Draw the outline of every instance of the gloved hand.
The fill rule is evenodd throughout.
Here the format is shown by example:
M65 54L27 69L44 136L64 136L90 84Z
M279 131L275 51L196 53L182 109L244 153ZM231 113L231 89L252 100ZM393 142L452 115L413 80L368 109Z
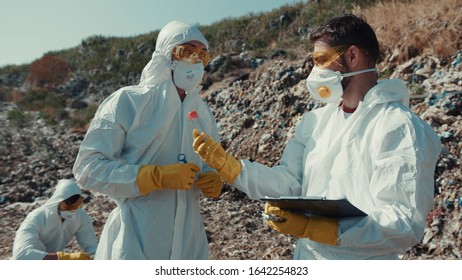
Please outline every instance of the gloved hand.
M230 184L238 177L241 171L241 165L239 161L225 151L221 145L213 140L213 138L204 133L199 133L196 128L193 131L193 147L195 151L202 159L206 163L211 167L217 170L218 172L225 181Z
M208 172L200 174L199 173L199 178L196 180L195 185L196 187L200 188L203 193L206 197L214 198L218 198L221 194L222 188L223 183L220 175L215 172Z
M144 195L156 190L167 189L171 189L184 190L191 189L193 183L195 179L196 173L200 171L199 167L193 163L177 163L163 166L155 165L142 165L137 175L137 183L141 194Z
M90 255L84 252L67 253L60 251L56 253L58 257L58 260L91 260L91 259Z
M338 219L312 216L310 218L305 215L291 211L281 210L279 207L273 206L269 203L265 203L265 214L273 214L286 220L281 222L269 221L264 222L271 228L281 233L295 236L299 238L308 238L313 241L329 245L336 246L338 237Z

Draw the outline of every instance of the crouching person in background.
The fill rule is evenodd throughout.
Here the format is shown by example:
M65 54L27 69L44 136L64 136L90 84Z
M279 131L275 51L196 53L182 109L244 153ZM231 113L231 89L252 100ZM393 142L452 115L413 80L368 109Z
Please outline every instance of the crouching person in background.
M94 228L89 215L80 207L84 204L80 189L75 180L63 179L58 182L56 189L51 198L43 205L29 213L18 229L15 238L13 246L13 255L11 259L36 260L90 260L96 251L97 244L97 240ZM78 243L84 252L66 253L64 249L75 235Z

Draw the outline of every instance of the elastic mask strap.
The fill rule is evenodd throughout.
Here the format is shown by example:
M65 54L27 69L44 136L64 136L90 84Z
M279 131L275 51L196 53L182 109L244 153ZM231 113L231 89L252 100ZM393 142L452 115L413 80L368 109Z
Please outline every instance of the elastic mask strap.
M347 73L342 73L341 75L344 77L348 77L368 72L375 72L377 71L376 68L369 68L371 69L366 69L353 72Z

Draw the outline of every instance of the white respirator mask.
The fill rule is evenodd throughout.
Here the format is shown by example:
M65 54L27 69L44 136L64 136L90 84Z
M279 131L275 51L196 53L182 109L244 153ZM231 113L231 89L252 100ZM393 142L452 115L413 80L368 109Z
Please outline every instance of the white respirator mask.
M73 220L76 216L76 211L59 211L59 215L62 216L60 217L66 220Z
M199 86L199 85L203 78L204 74L204 66L202 62L195 63L193 64L188 62L182 61L177 61L177 60L173 62L173 81L176 86L186 91L189 91Z
M347 73L341 73L338 71L334 71L316 66L314 66L310 74L306 80L306 84L309 92L317 99L322 102L327 103L338 103L343 95L343 88L341 82L344 77L348 77L367 72L374 72L377 70L373 68Z

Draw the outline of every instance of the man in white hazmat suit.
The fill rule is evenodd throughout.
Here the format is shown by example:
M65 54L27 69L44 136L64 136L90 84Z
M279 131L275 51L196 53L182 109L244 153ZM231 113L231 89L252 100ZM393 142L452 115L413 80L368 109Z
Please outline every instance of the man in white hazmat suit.
M75 180L65 179L61 179L58 183L52 197L43 205L29 213L18 229L15 238L13 246L13 255L11 259L20 260L89 260L96 250L97 244L97 240L94 228L91 219L85 211L81 208L83 201L80 188ZM76 252L72 253L64 252L65 247L67 246L74 236L84 252Z
M418 243L422 238L428 212L432 209L434 189L434 171L441 148L440 140L429 125L412 112L407 106L407 88L402 80L377 80L375 65L379 52L378 42L372 28L362 19L353 15L347 15L333 19L312 32L310 39L314 44L313 58L315 66L307 79L307 86L310 93L328 105L305 114L297 125L295 135L288 143L278 166L270 168L254 162L236 160L217 143L205 135L194 131L194 149L210 166L215 167L225 180L244 192L251 198L258 199L267 196L321 196L330 199L346 199L367 214L367 216L335 219L305 215L281 209L270 204L265 204L265 213L278 215L284 221L266 221L270 227L282 233L299 237L294 254L294 259L395 259L408 248Z
M84 188L105 194L116 201L117 206L108 217L99 242L95 259L208 259L208 244L198 203L201 192L208 197L217 197L221 194L222 178L204 163L192 148L192 130L197 128L211 135L215 140L219 140L216 122L209 108L199 95L205 67L210 59L207 41L197 27L178 21L174 21L167 24L159 33L156 43L156 48L149 63L144 68L139 85L121 88L104 100L97 111L82 143L73 168L74 175ZM198 121L191 121L188 117L194 110Z

